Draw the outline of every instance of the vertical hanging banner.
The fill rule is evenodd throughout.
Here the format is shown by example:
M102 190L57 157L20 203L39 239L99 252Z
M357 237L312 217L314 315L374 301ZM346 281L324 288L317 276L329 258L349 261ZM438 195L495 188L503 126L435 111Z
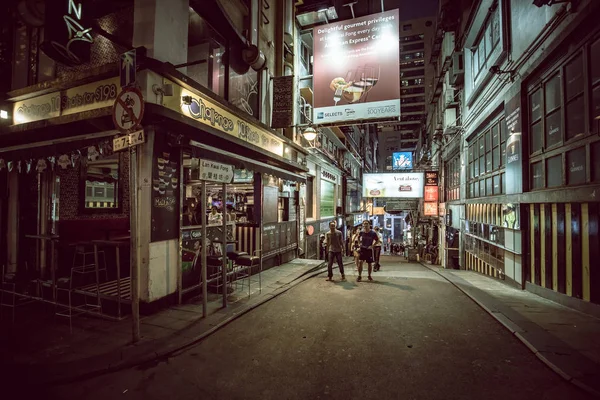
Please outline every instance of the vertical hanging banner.
M273 106L271 127L274 129L285 128L292 126L293 122L293 76L282 76L273 78Z
M515 194L522 193L523 189L522 178L523 172L521 136L522 138L521 113L521 100L520 92L505 103L505 111L508 139L506 143L506 183L505 194Z
M313 31L314 37L313 85L314 95L314 123L323 124L361 120L400 117L399 50L399 12L395 10L315 27Z

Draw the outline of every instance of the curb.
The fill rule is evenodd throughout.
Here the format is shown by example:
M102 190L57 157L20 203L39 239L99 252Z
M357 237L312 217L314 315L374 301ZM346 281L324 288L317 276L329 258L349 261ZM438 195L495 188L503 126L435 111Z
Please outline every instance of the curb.
M127 360L123 360L107 366L95 369L87 372L60 378L52 379L39 383L39 386L53 386L71 383L122 370L173 356L182 351L198 343L243 315L288 291L299 284L311 278L326 272L325 261L314 268L311 269L302 274L297 278L268 294L265 294L263 299L259 301L241 308L230 316L210 329L195 337L169 346L165 346L162 350L150 351L144 356ZM344 266L352 264L354 262L347 262Z
M525 331L501 313L492 310L481 302L450 279L445 276L432 267L421 262L418 262L424 267L430 270L443 278L459 290L490 315L503 326L524 345L543 363L560 377L576 386L580 389L595 397L600 398L600 392L582 382L578 379L571 376L558 366L549 360L529 341L520 333Z

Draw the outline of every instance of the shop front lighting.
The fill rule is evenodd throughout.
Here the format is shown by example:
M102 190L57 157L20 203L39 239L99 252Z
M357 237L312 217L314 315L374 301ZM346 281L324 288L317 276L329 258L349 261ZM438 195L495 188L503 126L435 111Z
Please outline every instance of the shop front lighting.
M303 132L303 134L304 138L308 141L314 141L317 135L317 131L313 128L309 126Z

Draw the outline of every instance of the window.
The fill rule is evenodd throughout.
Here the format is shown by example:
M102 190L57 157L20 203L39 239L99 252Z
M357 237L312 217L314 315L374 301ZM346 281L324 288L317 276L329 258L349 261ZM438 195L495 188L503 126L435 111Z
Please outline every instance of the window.
M314 218L314 177L307 177L306 190L306 218Z
M458 154L453 157L447 162L445 164L444 175L445 173L444 187L445 201L458 200L460 195L460 155Z
M500 40L499 7L496 7L488 17L478 38L472 48L472 65L473 77L477 79L481 71L489 69L489 61Z
M488 196L502 194L505 192L504 171L505 165L507 133L506 120L503 118L496 121L473 139L469 143L467 151L467 161L468 195L470 198Z
M415 43L405 44L401 45L401 51L407 51L420 50L424 49L424 42L417 42L419 43Z
M406 104L423 103L425 102L425 98L422 96L416 96L414 97L406 97L401 99L401 104Z
M423 69L417 69L419 70L415 70L405 71L400 73L400 76L405 78L417 76L424 76L425 74L425 70Z
M321 179L320 184L321 191L320 196L319 202L320 214L320 218L331 217L335 216L335 184L331 182Z
M598 120L594 119L600 109L600 39L596 39L588 45L584 44L561 62L553 69L545 72L528 87L528 125L530 141L530 189L534 190L564 186L582 185L591 182L600 182L600 155L598 146L593 135L599 128ZM586 98L591 99L591 104L587 103Z
M414 35L402 37L400 39L401 42L409 42L420 41L424 39L424 34L417 34L419 35Z

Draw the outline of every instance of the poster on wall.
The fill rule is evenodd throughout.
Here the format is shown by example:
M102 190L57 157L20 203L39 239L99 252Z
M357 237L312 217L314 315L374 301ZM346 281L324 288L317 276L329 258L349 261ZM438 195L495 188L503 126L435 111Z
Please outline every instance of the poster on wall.
M521 138L522 134L521 117L521 99L519 93L506 102L505 107L505 112L507 128L508 139L506 143L506 183L505 194L515 194L522 193L523 189L522 178L523 171L522 164L522 151Z
M179 182L179 151L168 144L166 135L159 132L153 136L155 137L152 164L152 189L151 228L151 241L155 242L173 239L177 238L179 233L178 229L179 221L179 199L180 195Z
M320 26L314 28L313 59L314 121L318 124L398 117L400 116L399 39L399 13L398 9Z
M365 173L363 176L363 197L374 198L423 198L424 178L423 173Z

